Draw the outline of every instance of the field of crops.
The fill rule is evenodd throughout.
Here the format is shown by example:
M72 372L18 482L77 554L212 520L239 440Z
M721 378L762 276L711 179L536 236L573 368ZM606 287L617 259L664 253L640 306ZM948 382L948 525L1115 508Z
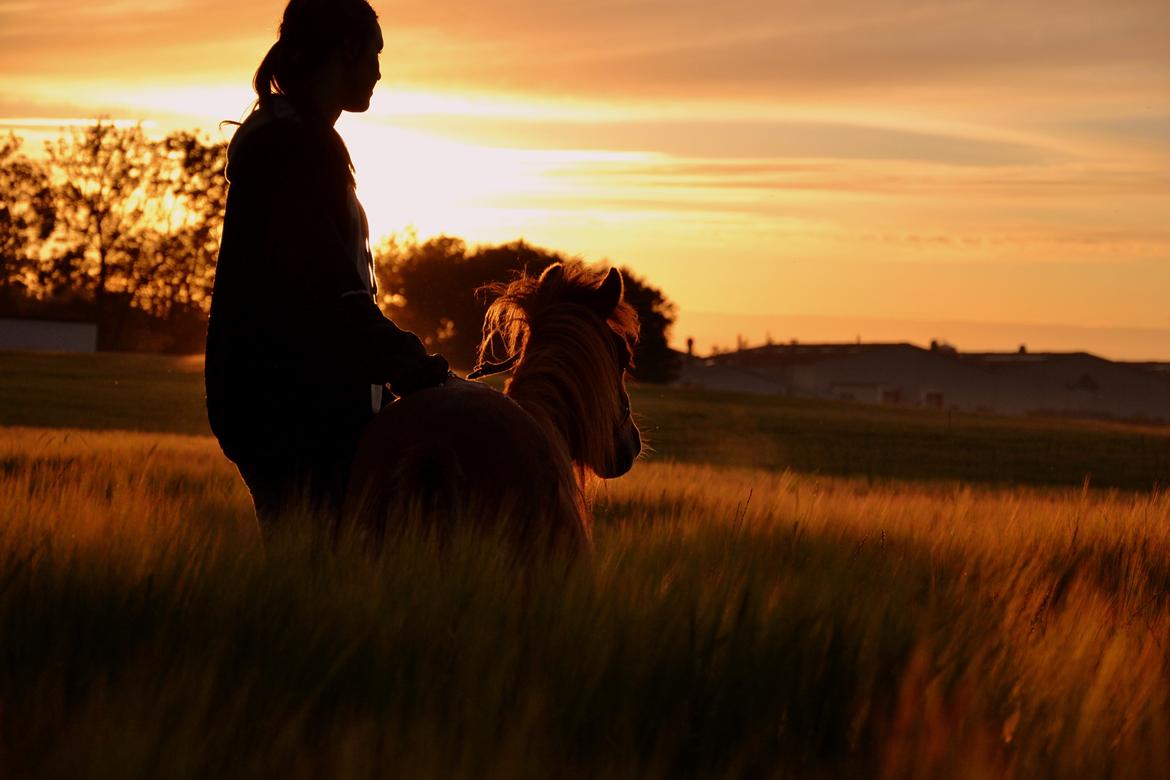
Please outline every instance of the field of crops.
M258 544L244 487L203 430L196 363L154 358L0 358L0 504L0 776L125 777L289 776L296 777L1152 777L1170 763L1170 499L1162 492L1169 439L1165 431L1071 422L962 417L642 389L634 397L658 450L626 477L595 489L596 555L588 565L547 564L520 575L492 539L460 537L440 551L426 539L403 539L375 561L347 543L327 550L306 518L294 518L267 549ZM980 443L998 454L995 469L979 461Z

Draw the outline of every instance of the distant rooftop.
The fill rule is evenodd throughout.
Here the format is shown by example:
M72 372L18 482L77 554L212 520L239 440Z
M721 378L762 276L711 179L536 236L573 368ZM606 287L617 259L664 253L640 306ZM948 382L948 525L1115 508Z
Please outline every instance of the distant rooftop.
M1084 351L1062 352L1033 352L1022 349L1014 352L963 352L948 344L933 344L928 348L905 342L870 342L816 343L788 342L754 346L733 351L715 352L705 357L695 355L693 359L709 365L744 365L814 363L821 360L869 353L903 351L937 355L941 358L956 359L966 364L994 369L1072 360L1090 360L1170 376L1170 362L1136 362L1114 361Z

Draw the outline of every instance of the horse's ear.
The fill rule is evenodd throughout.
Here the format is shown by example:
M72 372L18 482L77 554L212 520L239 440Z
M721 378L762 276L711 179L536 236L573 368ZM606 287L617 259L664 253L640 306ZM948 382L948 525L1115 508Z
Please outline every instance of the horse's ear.
M560 282L564 276L564 266L560 263L553 263L544 270L539 279L539 286L542 287Z
M621 302L624 294L624 282L620 271L616 268L611 268L598 289L598 296L602 310L608 313L613 312Z

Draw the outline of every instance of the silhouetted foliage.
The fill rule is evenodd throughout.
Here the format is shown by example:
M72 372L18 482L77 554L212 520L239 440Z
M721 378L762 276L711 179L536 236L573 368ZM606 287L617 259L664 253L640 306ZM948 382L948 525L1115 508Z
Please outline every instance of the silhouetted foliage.
M11 315L82 318L98 322L101 348L159 351L197 350L202 343L226 196L224 145L209 142L189 131L178 131L160 139L149 138L140 126L122 126L101 119L90 126L66 130L57 140L46 144L47 159L39 162L20 155L20 140L14 137L0 142L0 250L5 264L0 279L6 291L0 300L3 311Z
M153 206L158 200L155 150L140 126L121 128L109 122L99 121L90 126L72 129L47 147L50 164L60 177L53 192L61 219L58 239L61 248L51 276L44 280L50 290L60 286L88 283L100 310L107 291L128 289L133 266L142 252Z
M30 160L21 153L22 139L10 133L8 137L0 139L0 288L8 289L14 286L23 292L35 287L40 257L45 242L55 230L56 218L53 195L45 167Z
M486 303L477 291L488 283L508 280L521 271L536 275L554 262L576 262L559 253L529 245L522 240L502 245L479 247L470 252L462 239L443 236L420 243L409 237L404 242L393 237L377 249L375 258L384 311L400 325L417 333L430 349L443 352L455 365L470 366L475 360ZM642 326L641 340L635 354L634 376L641 381L670 382L677 372L677 355L667 347L669 330L675 319L675 307L664 294L628 269L622 268L626 283L626 299L637 309Z
M47 147L50 163L60 182L53 188L59 220L57 261L44 281L46 287L90 285L100 310L108 293L126 294L131 306L165 317L175 304L203 303L209 294L226 192L222 144L207 144L191 132L178 131L157 142L147 137L140 126L124 127L103 121L71 131Z
M137 265L132 268L132 287L137 307L160 316L169 316L173 310L208 310L215 269L227 190L223 144L207 144L194 133L180 131L167 136L156 147L160 157L160 168L157 172L168 201L153 231L147 237Z
M680 355L669 347L670 330L677 316L676 306L661 290L655 287L626 267L621 268L625 281L625 298L638 312L641 325L640 342L635 355L635 363L632 372L635 377L643 381L666 383L676 378L680 368Z
M37 161L22 154L21 140L13 134L0 142L0 315L85 320L99 323L99 347L105 349L175 352L198 351L202 346L227 193L225 143L212 143L191 131L177 131L157 140L141 128L100 120L89 126L68 129L46 147L47 159ZM376 259L383 309L402 327L416 332L432 350L442 352L457 365L468 368L474 362L486 303L475 291L489 283L508 280L521 270L537 275L553 262L576 262L562 254L520 242L469 249L461 239L443 236L420 243L414 237L388 239L377 251ZM675 305L658 289L624 267L626 297L637 310L642 324L641 341L635 355L634 377L644 381L667 382L677 373L677 355L666 346L675 315Z

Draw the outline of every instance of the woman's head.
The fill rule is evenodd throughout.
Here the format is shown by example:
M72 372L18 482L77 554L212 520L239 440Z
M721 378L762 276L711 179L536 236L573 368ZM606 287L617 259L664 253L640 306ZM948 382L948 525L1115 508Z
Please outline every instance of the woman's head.
M275 95L284 95L294 100L307 101L319 97L311 94L325 85L336 108L345 111L366 111L373 89L380 77L378 55L382 47L382 37L375 12L367 0L290 0L281 22L278 41L273 45L257 70L253 83L261 109L266 107Z

